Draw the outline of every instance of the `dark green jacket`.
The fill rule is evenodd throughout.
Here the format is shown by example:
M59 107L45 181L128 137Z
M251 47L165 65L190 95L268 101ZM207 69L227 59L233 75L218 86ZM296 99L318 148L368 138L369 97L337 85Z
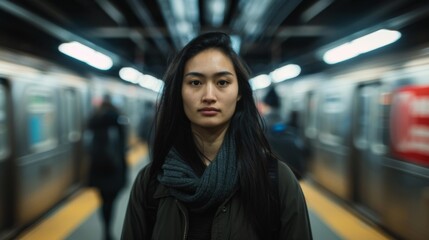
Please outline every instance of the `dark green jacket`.
M153 228L153 233L151 238L149 235L147 212L147 202L145 196L148 187L149 177L149 167L145 167L139 174L136 179L131 193L123 227L121 239L127 240L138 239L175 240L186 239L188 228L188 212L185 206L169 194L168 188L160 184L157 187L153 197L159 200L159 204L157 212L157 219ZM312 239L308 214L306 205L302 191L298 182L289 168L283 162L278 162L279 176L279 187L281 218L281 227L279 239L297 239L301 240ZM211 240L240 240L238 239L248 240L257 239L253 230L246 218L237 193L235 192L218 208L213 221L212 229Z

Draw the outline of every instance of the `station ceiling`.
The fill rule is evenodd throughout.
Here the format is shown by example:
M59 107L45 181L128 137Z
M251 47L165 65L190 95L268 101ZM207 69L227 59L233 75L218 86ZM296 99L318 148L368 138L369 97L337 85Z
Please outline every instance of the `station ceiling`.
M155 0L150 1L134 0L0 0L0 46L11 48L40 56L81 72L91 72L116 76L121 67L132 66L144 73L161 78L169 60L189 39L202 32L221 31L231 34L241 40L239 53L250 67L254 75L269 72L278 67L288 63L296 63L302 67L302 74L309 74L323 71L330 67L321 60L320 54L329 47L355 36L359 36L381 28L400 30L403 36L394 46L381 50L377 54L398 49L404 49L429 42L429 35L427 31L429 24L429 4L427 0L249 0ZM115 64L113 68L105 72L91 68L64 55L58 51L59 44L70 41L78 41L101 50L114 58ZM349 61L343 65L354 63Z

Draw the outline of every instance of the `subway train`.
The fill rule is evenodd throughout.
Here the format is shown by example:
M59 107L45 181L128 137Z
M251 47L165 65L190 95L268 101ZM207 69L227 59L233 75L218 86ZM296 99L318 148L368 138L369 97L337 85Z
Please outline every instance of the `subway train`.
M84 147L85 123L92 111L94 106L100 102L104 94L108 93L112 96L112 100L128 118L128 136L132 145L139 119L144 112L143 106L145 101L155 101L157 93L116 79L110 79L100 76L83 76L42 59L7 49L0 49L0 239L7 239L39 219L57 206L62 201L73 194L86 183L86 175L88 167L88 158Z
M423 46L406 52L394 53L384 56L380 55L367 60L354 60L353 66L346 67L340 64L329 71L279 83L275 86L282 100L282 112L286 115L292 111L298 111L300 115L300 132L312 154L307 160L307 177L340 199L366 219L380 226L398 239L413 239L420 240L429 239L429 46ZM261 89L257 96L264 94Z

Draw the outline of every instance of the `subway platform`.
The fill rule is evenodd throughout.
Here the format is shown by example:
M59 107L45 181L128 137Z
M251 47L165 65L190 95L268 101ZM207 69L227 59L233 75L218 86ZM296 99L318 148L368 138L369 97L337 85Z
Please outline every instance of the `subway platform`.
M100 204L97 194L93 189L82 189L41 220L21 233L17 239L24 240L57 240L61 239L68 240L102 240L102 232ZM328 193L313 184L310 180L304 179L301 184L308 205L313 237L316 240L380 240L395 239L374 225L373 225L356 214ZM115 204L113 227L112 231L114 239L120 239L123 221L132 184L139 170L148 163L147 155L147 151L144 145L131 150L128 158L130 165L129 178L129 182L127 186L119 195Z

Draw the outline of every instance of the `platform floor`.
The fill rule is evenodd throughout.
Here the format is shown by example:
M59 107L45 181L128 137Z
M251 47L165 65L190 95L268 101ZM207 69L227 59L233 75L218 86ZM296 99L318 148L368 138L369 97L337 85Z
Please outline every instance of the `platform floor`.
M84 239L97 240L102 240L102 233L101 216L99 208L100 202L96 193L93 189L83 189L67 201L59 208L44 219L21 234L17 239L30 240L55 240L59 239L72 240L80 240ZM314 240L341 240L345 239L368 240L374 240L393 239L376 227L364 221L343 205L321 189L317 188L307 180L302 180L301 185L307 201ZM140 149L133 154L137 155L129 158L132 166L130 170L129 183L126 189L121 192L116 201L115 206L113 229L113 233L114 239L120 239L121 231L126 208L132 183L138 172L148 162L146 156L145 152Z

